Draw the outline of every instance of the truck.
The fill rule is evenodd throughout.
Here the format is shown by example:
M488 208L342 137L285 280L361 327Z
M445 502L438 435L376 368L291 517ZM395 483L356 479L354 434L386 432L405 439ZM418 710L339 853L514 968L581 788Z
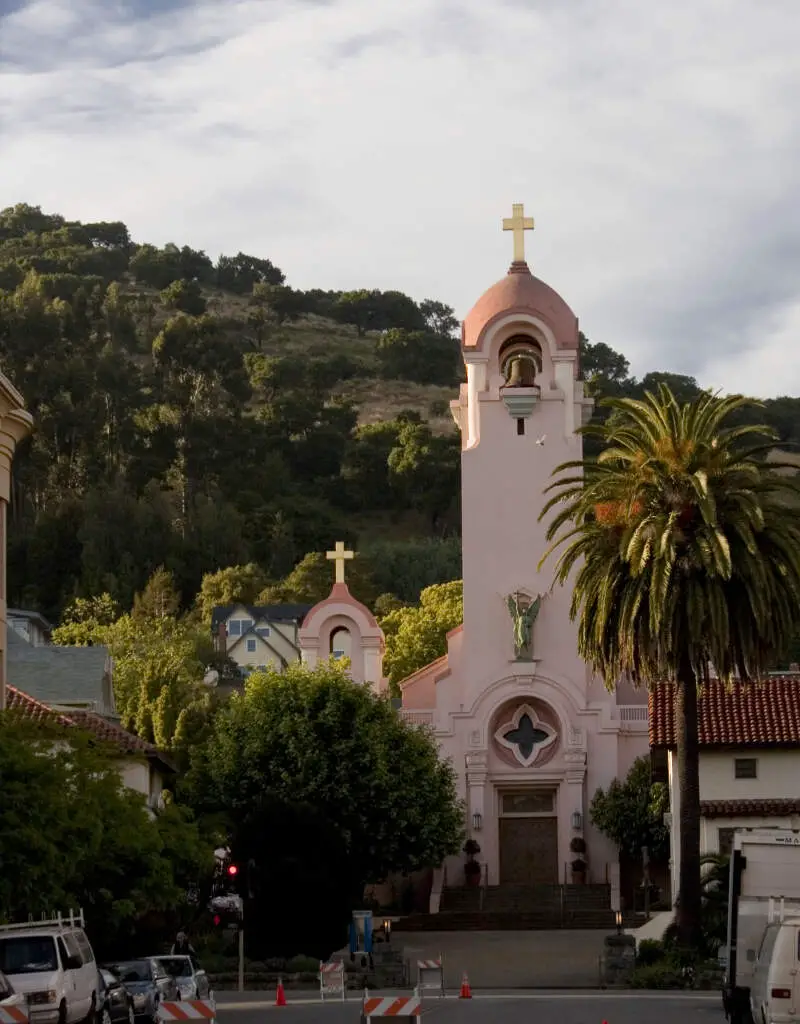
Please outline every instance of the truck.
M729 874L727 945L721 952L720 958L725 967L722 996L725 1015L733 1024L753 1024L750 1001L752 979L761 941L768 924L775 920L777 915L800 915L800 830L777 828L744 828L734 831Z

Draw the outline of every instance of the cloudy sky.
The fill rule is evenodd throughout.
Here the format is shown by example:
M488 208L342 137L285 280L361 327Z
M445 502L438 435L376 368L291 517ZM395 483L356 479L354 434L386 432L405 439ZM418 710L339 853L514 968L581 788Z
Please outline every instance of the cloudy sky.
M462 317L484 289L505 272L512 244L499 225L515 201L536 217L536 233L528 239L529 262L574 308L587 335L626 353L636 374L659 369L695 374L705 385L765 395L800 393L800 0L293 0L0 0L0 207L23 200L74 219L124 219L137 241L189 243L215 256L240 250L273 259L297 288L394 288L449 302Z

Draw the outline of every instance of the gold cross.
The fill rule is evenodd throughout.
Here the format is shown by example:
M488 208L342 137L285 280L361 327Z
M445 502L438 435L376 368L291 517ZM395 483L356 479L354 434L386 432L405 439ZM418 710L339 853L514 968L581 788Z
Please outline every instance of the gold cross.
M345 574L344 561L354 559L354 552L346 550L343 542L337 541L335 545L335 549L326 553L327 559L335 562L335 583L345 583Z
M512 204L512 218L503 218L503 231L514 231L513 241L514 245L514 262L525 262L524 243L524 231L534 229L534 219L530 217L526 218L524 214L524 204Z

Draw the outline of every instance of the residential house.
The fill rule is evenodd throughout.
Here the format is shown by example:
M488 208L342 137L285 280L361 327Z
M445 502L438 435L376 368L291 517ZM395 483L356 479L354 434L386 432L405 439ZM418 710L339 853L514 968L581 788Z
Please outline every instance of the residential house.
M33 646L41 646L50 643L53 627L39 612L8 608L6 614L7 625L12 628L24 639Z
M46 633L39 624L47 621L33 613L9 611L9 625L13 616L17 622L25 623L24 629L16 625L8 630L6 644L6 673L9 684L49 706L62 709L83 709L111 719L117 718L112 681L113 664L107 649L103 646L79 647L53 645L40 639Z
M163 805L163 790L168 787L176 769L169 757L148 742L125 730L118 724L90 711L80 709L64 711L40 701L9 684L6 693L8 710L16 713L26 720L34 723L55 725L70 729L80 729L88 733L97 741L108 745L119 754L121 779L126 786L144 796L150 809L154 812Z
M709 682L700 694L698 711L700 752L699 775L701 810L701 851L727 853L731 847L733 832L738 827L800 827L800 675L773 676L758 684L736 684L730 688L715 679ZM649 698L650 744L655 757L666 755L671 813L671 869L673 903L677 893L680 844L680 802L677 782L674 686L665 684L652 691Z
M219 653L226 654L238 667L244 677L253 671L273 668L281 671L291 663L299 661L301 657L299 630L312 605L296 604L257 606L237 604L214 607L212 615L212 630Z

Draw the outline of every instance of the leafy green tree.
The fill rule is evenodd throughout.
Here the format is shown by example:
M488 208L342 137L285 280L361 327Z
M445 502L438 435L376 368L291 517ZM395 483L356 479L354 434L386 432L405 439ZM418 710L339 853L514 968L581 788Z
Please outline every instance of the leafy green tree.
M255 673L249 677L243 696L236 695L217 717L213 737L196 756L188 786L197 808L212 812L225 807L231 830L233 850L256 861L258 878L274 908L302 899L302 889L274 886L275 866L284 862L287 848L315 878L329 858L336 863L336 891L346 896L333 907L342 942L348 906L361 899L364 884L435 863L459 849L463 817L451 764L439 758L435 742L427 732L403 722L385 699L352 682L341 667L326 661L313 670L295 663L284 672ZM315 834L308 819L316 823L318 840L297 847L286 817L297 807L306 809L305 837ZM323 891L310 893L320 917L324 915ZM291 915L277 914L282 929Z
M360 289L356 291L342 293L336 301L333 310L335 318L344 323L351 324L356 327L358 335L363 336L367 330L386 330L390 328L400 328L411 331L424 329L425 320L419 308L413 300L399 292Z
M260 259L240 252L234 257L220 256L216 268L216 283L219 288L239 294L250 294L257 285L265 284L275 286L281 286L285 279L284 273L268 259Z
M652 783L650 758L646 755L636 759L631 767L625 780L613 779L607 790L597 789L590 805L591 822L623 851L639 859L643 847L647 847L651 859L658 860L668 857L669 846L669 832L663 821L664 813L669 810L666 788L663 783Z
M395 690L399 682L444 655L447 650L447 633L460 625L463 619L463 585L461 579L428 587L420 594L419 605L400 608L391 612L379 621L385 636L386 648L383 665L386 674Z
M204 575L196 600L196 605L204 625L210 627L214 607L238 603L255 604L261 591L267 586L267 577L261 568L252 562L245 565L232 566Z
M43 725L35 730L12 711L0 713L0 859L5 867L0 876L0 917L20 920L63 906L83 906L96 949L110 952L130 941L143 914L186 911L186 886L211 872L215 835L202 836L187 810L174 806L153 819L146 809L144 797L122 786L119 758L76 728L64 730Z
M151 576L142 592L135 595L132 616L133 620L145 620L175 618L180 610L181 598L175 587L174 575L161 565Z
M665 385L643 399L613 399L610 420L594 427L605 449L601 456L559 466L540 518L552 515L547 532L555 547L565 543L555 571L556 582L574 587L570 614L579 620L579 653L611 688L624 673L646 686L674 684L676 696L677 771L680 796L680 874L676 922L683 945L697 947L701 926L698 688L713 665L720 678L732 681L760 678L800 625L800 530L797 479L763 463L764 447L751 441L770 432L764 427L731 427L729 418L747 403L744 398L706 395L682 405Z
M390 481L398 496L407 506L418 510L427 516L432 530L436 531L442 519L452 508L457 498L460 473L460 442L457 435L445 436L434 435L428 425L409 423L400 430L396 446L392 449L388 460Z
M116 601L107 592L92 598L75 598L65 607L60 624L52 633L52 643L69 646L89 646L100 641L102 631L113 624L120 617L120 609Z
M333 564L323 553L313 552L306 555L292 570L285 579L264 589L258 599L258 604L287 603L303 603L314 604L328 597L334 582ZM377 596L368 563L357 553L354 559L348 562L347 583L352 594L365 604L370 605Z
M376 351L379 362L381 376L387 379L411 380L418 383L448 386L456 385L460 379L462 363L458 343L449 336L425 331L409 331L399 328L393 328L382 333L376 340Z
M424 319L427 330L435 334L450 338L458 334L459 322L455 315L452 307L436 300L426 299L419 304L420 312Z
M189 281L181 279L174 281L160 293L161 301L167 309L174 310L193 316L201 316L206 313L207 304L199 285L194 279Z

